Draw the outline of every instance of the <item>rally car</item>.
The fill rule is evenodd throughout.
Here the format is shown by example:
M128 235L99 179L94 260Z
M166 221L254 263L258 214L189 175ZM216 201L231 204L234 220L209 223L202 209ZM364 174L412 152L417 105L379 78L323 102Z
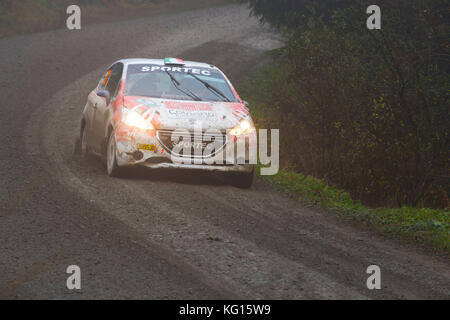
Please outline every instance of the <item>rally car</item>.
M177 58L165 58L163 59L123 59L112 64L101 78L96 88L89 94L82 116L76 151L82 156L99 155L105 160L107 175L112 176L119 176L122 172L123 167L140 165L151 168L170 168L196 170L220 171L229 173L234 183L241 187L251 187L255 161L253 151L256 145L256 131L249 113L248 104L240 98L231 83L221 70L210 64L182 60Z

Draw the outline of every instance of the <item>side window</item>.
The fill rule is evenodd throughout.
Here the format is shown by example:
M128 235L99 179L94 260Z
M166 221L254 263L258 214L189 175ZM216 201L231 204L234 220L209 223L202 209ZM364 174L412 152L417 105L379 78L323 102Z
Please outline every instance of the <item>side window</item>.
M122 76L123 67L123 63L119 63L115 65L114 65L109 75L109 79L107 81L106 87L105 89L109 91L112 98L113 97L114 97L116 93L117 88ZM109 70L106 74L107 78L108 76Z

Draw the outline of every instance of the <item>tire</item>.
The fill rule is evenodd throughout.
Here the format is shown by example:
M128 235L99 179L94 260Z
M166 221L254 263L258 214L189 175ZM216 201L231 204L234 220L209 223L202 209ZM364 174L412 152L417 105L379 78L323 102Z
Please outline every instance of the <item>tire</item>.
M75 145L75 153L81 156L82 159L88 160L92 157L89 151L87 136L84 124L81 130L80 137L76 142Z
M254 173L253 169L251 173L237 173L233 175L232 180L233 185L239 188L246 189L247 189L251 188L253 181Z
M117 165L117 152L114 131L111 131L110 136L109 134L106 153L106 168L108 176L113 177L120 177L122 172L121 168Z
M80 156L81 154L81 140L78 136L75 140L74 149L74 155L76 156Z

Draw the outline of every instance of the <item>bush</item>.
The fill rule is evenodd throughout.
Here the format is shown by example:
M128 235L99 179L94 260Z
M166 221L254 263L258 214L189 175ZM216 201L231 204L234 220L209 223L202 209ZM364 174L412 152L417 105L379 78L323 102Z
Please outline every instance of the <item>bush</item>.
M440 208L448 207L450 145L448 131L450 121L448 97L450 54L447 40L449 36L448 1L435 0L379 1L382 12L382 30L368 30L365 25L367 5L355 6L353 1L332 1L333 5L328 6L328 1L276 1L250 0L254 13L280 29L288 38L287 46L277 54L275 62L265 67L250 86L257 87L258 95L254 95L244 87L241 94L252 103L259 125L281 128L281 153L283 163L299 172L314 176L348 190L353 196L372 205L427 205Z

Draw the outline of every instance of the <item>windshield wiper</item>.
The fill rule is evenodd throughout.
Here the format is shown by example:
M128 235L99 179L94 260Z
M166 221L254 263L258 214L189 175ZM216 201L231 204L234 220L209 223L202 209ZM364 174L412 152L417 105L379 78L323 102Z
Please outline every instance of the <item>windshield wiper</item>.
M188 89L186 89L188 92L185 91L179 87L180 83L179 82L169 71L165 70L166 74L167 73L171 80L175 88L177 89L186 95L197 101L202 101L202 99L193 93Z
M197 76L191 73L186 73L189 75L193 77L197 80L201 82L204 86L213 92L217 95L221 97L227 101L227 102L231 102L231 100L220 90L214 86L208 83L208 82L201 79Z

